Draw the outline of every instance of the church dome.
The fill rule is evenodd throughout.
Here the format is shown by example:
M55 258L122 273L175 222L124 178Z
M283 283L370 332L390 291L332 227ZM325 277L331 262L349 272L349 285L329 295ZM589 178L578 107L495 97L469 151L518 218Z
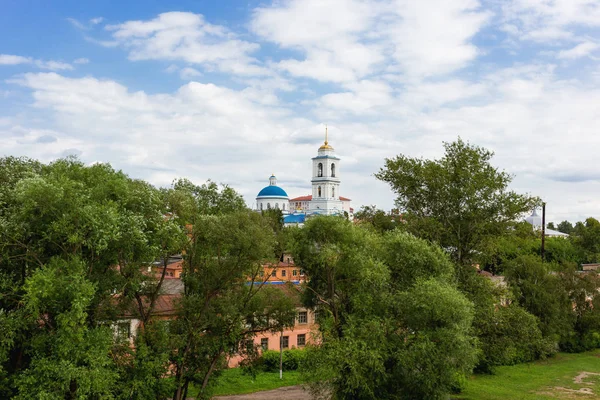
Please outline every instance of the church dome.
M275 185L271 185L264 188L258 193L257 198L264 197L288 197L287 193L280 187Z
M257 195L257 199L262 198L275 197L279 197L288 198L287 194L281 187L277 186L277 178L272 174L269 178L269 186L264 187Z

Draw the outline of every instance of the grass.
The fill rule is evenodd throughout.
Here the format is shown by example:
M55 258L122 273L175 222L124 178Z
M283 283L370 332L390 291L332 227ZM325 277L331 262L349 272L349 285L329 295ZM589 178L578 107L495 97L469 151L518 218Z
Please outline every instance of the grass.
M288 386L299 385L303 383L297 371L283 371L283 379L279 379L279 372L264 372L258 373L254 379L249 375L242 373L241 369L237 368L233 368L224 371L220 377L219 377L212 395L226 395L243 394L274 389L281 387Z
M470 400L507 400L580 399L595 400L600 398L600 376L590 376L584 379L582 383L575 383L574 378L582 372L600 373L600 350L591 352L575 354L561 353L550 359L537 362L497 368L496 375L475 375L470 378L466 388L463 393L457 396L452 396L453 399ZM594 394L577 393L580 389L591 390Z
M459 395L453 395L452 400L542 400L546 399L561 400L573 399L600 400L600 375L593 375L583 379L582 383L575 383L573 379L582 372L600 373L600 350L577 354L561 353L547 360L512 366L498 367L494 375L475 375L470 378L464 392ZM225 370L218 379L213 395L225 395L244 394L275 389L280 387L298 385L303 383L298 372L294 371L284 372L282 381L279 377L279 373L258 373L255 379L245 374L238 368ZM591 390L593 394L573 392L581 390Z

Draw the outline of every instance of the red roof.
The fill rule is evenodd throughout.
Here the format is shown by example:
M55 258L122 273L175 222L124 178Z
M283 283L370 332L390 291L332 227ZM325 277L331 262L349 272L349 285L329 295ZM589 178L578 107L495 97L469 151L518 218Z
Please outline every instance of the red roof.
M306 196L302 196L291 199L288 201L308 201L312 200L312 195L308 195Z
M311 201L312 199L312 195L308 195L306 196L302 196L290 199L289 201ZM351 199L345 197L339 196L340 200L345 201L351 201Z

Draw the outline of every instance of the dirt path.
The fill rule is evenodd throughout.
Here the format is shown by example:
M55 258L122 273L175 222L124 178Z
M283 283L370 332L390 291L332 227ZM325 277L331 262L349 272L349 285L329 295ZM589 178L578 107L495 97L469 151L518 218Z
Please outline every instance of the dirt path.
M276 400L284 399L287 400L310 400L311 398L308 392L304 391L301 386L289 386L267 391L258 392L250 394L226 396L217 396L212 398L215 400Z

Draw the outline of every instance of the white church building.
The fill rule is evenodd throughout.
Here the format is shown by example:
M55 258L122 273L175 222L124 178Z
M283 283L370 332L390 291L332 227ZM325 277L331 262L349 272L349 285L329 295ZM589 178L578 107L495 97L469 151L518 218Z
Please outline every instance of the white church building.
M256 197L256 210L260 211L274 208L282 211L284 215L284 224L289 225L295 224L299 225L303 224L307 216L316 215L344 215L351 219L353 218L353 210L351 206L351 199L339 195L341 182L340 175L340 159L335 154L334 149L328 142L327 128L326 137L323 145L319 147L317 154L312 160L312 194L289 199L286 191L277 185L277 179L273 174L269 179L269 185L263 188Z

